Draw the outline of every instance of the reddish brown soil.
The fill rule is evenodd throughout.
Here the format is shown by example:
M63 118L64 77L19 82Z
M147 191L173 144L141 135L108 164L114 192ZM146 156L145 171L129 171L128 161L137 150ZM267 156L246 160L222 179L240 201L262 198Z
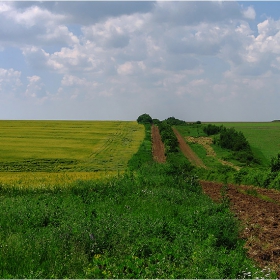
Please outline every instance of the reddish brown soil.
M280 193L274 190L267 190L259 188L247 186L237 186L228 184L226 190L226 194L230 202L230 208L236 215L241 222L243 229L241 233L241 238L245 239L249 257L253 259L262 267L269 267L277 272L279 278L280 274L280 197ZM221 201L222 197L221 192L224 184L202 181L200 182L205 193L211 197L215 201ZM248 195L248 190L252 194Z
M161 139L161 138L158 127L154 125L152 125L152 149L153 157L154 161L161 163L167 162L166 161L166 159L164 145Z
M177 138L179 143L179 147L183 153L189 160L190 162L198 167L206 168L206 167L200 158L197 156L186 142L185 140L178 131L174 128L173 129L173 130Z

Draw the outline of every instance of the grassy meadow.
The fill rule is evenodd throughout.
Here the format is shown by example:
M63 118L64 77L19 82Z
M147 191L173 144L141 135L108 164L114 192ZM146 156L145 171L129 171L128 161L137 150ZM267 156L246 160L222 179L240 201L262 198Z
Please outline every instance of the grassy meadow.
M242 132L249 142L252 148L255 153L262 161L265 165L269 164L271 157L275 157L280 151L280 122L230 122L226 123L214 123L217 125L222 125L226 127L233 127L237 130Z
M1 131L0 136L0 183L5 184L16 184L34 186L41 186L52 185L74 181L78 179L92 179L115 175L125 170L128 162L132 155L137 152L138 148L144 137L144 128L136 122L110 121L0 121L0 127Z
M254 154L260 161L261 166L266 167L269 165L271 158L276 156L280 151L280 122L214 122L213 124L218 126L222 125L227 128L231 128L232 127L236 129L236 131L241 131L244 135L248 141L251 147ZM186 126L178 126L176 127L182 135L186 138L190 136L197 138L198 137L208 137L203 131L203 127L209 123L203 123L202 125L196 124L190 124ZM206 151L202 145L194 143L189 143L192 148L197 154L201 156L206 165L210 167L217 167L221 165L215 158L206 156ZM215 152L218 158L227 160L238 166L241 165L237 161L230 157L230 152L215 145L211 145ZM214 136L210 137L214 139Z

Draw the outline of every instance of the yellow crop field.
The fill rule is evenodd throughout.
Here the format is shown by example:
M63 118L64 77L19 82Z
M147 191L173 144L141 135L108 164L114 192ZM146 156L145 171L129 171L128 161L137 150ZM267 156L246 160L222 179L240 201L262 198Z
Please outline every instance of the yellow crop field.
M136 153L144 137L144 127L136 122L128 121L0 121L0 183L4 184L37 185L43 186L48 184L51 185L73 181L79 179L92 179L115 175L125 170L128 162L132 155Z

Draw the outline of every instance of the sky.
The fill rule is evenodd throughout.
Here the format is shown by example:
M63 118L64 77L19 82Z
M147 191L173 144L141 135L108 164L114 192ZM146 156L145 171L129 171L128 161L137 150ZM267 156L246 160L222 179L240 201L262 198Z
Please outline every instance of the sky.
M123 2L115 1L62 1L54 2L0 1L0 119L69 120L136 120L139 115L146 113L152 117L162 120L172 116L187 121L270 121L280 118L280 2L254 1L237 2L233 1L127 1Z

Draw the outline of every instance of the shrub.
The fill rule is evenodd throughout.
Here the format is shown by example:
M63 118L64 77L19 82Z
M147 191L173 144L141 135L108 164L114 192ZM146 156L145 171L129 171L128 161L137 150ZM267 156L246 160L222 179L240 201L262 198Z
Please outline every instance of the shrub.
M210 124L207 125L207 126L203 128L203 130L208 136L218 134L221 130L224 127L222 126L218 126Z
M178 151L178 142L177 138L174 133L171 126L167 121L164 121L160 123L158 127L159 127L161 138L165 146L165 149L167 153L173 153Z
M271 172L279 172L280 170L280 153L278 153L277 157L273 157L271 160L270 166L271 170Z
M137 119L137 122L140 124L145 124L149 123L152 124L153 122L153 121L150 115L149 115L145 113L145 114L140 115Z

